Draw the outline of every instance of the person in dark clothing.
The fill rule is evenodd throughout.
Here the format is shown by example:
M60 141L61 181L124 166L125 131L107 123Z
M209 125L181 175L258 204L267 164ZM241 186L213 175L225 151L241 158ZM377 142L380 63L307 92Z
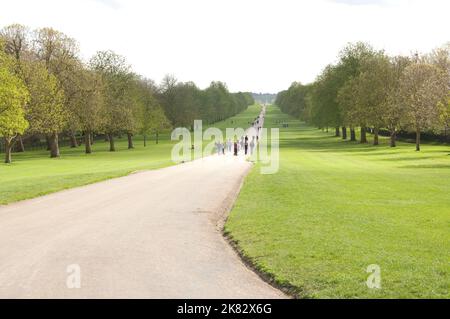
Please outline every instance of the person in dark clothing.
M245 145L244 143L245 151L245 155L249 154L248 153L248 147L249 145L248 140L248 136L246 136L245 139Z
M234 156L238 156L238 144L236 140L234 143Z

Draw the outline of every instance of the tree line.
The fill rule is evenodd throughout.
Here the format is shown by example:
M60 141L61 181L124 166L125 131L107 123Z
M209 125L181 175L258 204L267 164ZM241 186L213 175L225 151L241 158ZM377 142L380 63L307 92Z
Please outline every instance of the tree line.
M313 83L305 85L295 82L286 90L277 95L276 104L286 113L303 120L322 129L334 128L337 136L347 139L349 130L351 141L356 141L356 129L360 127L360 143L367 143L367 131L373 132L373 144L378 146L380 130L389 131L391 148L396 146L397 135L399 131L414 132L416 137L416 150L420 151L421 136L423 132L443 133L447 136L450 125L450 44L436 49L428 54L414 54L410 56L390 56L381 50L376 50L368 44L360 42L354 44L350 44L340 52L337 63L328 65Z
M192 82L179 82L172 76L166 76L160 85L134 72L124 57L112 51L99 51L86 63L80 57L79 46L76 40L59 31L49 28L43 28L32 31L24 25L15 24L0 29L0 135L3 139L5 150L5 162L10 164L13 145L18 152L25 151L26 140L45 139L52 159L60 156L59 139L61 135L68 136L72 147L79 147L78 136L82 136L85 147L85 153L91 154L94 134L103 134L109 142L111 151L115 151L115 138L126 134L128 138L128 148L133 148L133 135L143 134L146 145L146 135L155 134L175 126L185 126L192 125L194 119L203 119L210 124L237 114L253 103L253 97L248 93L230 93L223 82L212 82L208 88L201 90Z

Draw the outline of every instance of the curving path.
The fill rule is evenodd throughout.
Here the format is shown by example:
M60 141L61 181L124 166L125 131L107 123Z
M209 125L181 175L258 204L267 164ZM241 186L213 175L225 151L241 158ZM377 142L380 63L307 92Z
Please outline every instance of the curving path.
M128 176L56 193L35 199L0 207L0 298L280 298L285 297L282 293L268 285L244 265L222 236L219 225L233 202L243 179L252 166L244 157L212 156L204 159L163 169L138 173ZM69 289L67 283L69 265L78 265L81 277L81 288Z

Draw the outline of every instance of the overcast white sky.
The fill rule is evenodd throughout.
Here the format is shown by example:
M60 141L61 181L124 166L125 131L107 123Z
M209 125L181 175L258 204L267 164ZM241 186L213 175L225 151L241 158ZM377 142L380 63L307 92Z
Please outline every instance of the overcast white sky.
M181 81L193 81L203 89L213 80L225 81L231 91L277 92L286 88L294 81L311 82L327 64L334 61L339 51L346 43L360 40L369 42L376 47L393 54L408 54L415 50L426 52L450 40L450 0L38 0L0 0L0 27L13 23L21 23L33 28L50 26L64 32L79 41L83 58L87 59L98 50L110 49L125 56L135 71L159 82L166 73L174 74Z

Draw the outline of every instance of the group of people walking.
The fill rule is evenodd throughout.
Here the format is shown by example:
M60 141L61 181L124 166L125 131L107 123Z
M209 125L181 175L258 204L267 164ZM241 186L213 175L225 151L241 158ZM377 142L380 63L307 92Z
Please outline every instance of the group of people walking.
M219 155L233 154L234 156L238 156L239 153L243 153L246 155L253 155L257 146L259 142L259 137L264 123L265 109L265 107L259 116L253 121L251 129L247 130L247 134L239 139L235 139L233 143L230 138L229 140L223 142L218 140L215 144L218 156ZM252 135L250 140L248 134L250 132L257 135Z
M222 143L221 141L216 142L216 146L217 154L220 155L233 154L234 156L238 156L238 154L243 152L246 155L253 155L256 146L259 141L259 136L252 136L251 141L247 135L246 136L242 136L240 140L236 140L232 143L231 139Z

